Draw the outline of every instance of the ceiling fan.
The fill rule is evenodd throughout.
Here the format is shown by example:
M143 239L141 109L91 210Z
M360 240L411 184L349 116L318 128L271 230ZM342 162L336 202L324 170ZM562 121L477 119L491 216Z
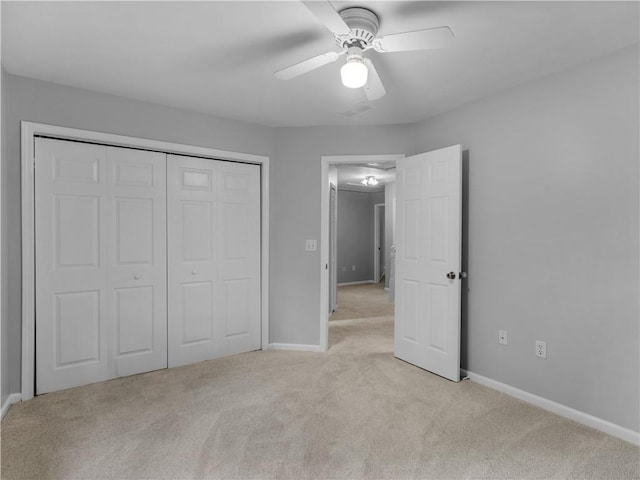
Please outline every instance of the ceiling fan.
M441 48L453 41L453 33L449 27L445 26L387 35L376 37L381 19L370 9L359 7L350 7L337 12L328 1L301 1L326 27L334 35L339 51L330 51L313 57L275 72L277 79L288 80L294 78L335 61L346 53L346 62L341 69L341 78L344 85L350 88L363 88L368 100L373 101L383 97L386 92L381 80L371 60L363 56L364 52L372 49L379 53L387 53Z

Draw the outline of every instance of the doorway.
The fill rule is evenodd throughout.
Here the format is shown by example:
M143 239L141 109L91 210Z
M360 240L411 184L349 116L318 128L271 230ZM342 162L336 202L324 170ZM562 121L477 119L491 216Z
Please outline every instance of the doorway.
M321 196L321 225L320 254L322 276L321 280L320 337L320 343L321 349L326 351L329 346L329 318L331 311L329 307L331 286L330 280L335 273L330 257L331 228L330 207L331 184L336 184L336 176L332 167L336 167L349 165L374 168L381 165L388 165L405 156L404 154L391 154L387 155L360 155L326 156L321 157L321 177L322 181ZM336 267L340 270L343 266L351 269L353 265L342 265L338 262ZM372 270L368 283L373 284L374 278ZM340 197L340 187L338 183L338 202ZM368 259L373 260L373 250ZM368 233L373 238L373 230ZM338 309L340 301L338 297Z
M395 279L394 298L395 308L393 353L397 358L456 382L460 380L461 281L467 274L461 270L462 206L462 148L460 144L398 159L396 188L397 222L393 221L395 233ZM322 190L321 248L324 271L328 273L328 265L326 261L328 176L329 166L335 163L347 164L354 160L358 163L372 162L365 156L347 157L321 157ZM326 284L321 282L321 345L326 351L328 344L327 290L322 291ZM363 183L372 184L365 178Z

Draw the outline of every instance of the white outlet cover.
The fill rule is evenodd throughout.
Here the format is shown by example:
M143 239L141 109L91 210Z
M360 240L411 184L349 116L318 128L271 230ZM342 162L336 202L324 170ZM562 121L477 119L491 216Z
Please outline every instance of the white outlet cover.
M535 355L541 358L546 359L547 355L546 348L546 342L542 341L536 341L535 346Z

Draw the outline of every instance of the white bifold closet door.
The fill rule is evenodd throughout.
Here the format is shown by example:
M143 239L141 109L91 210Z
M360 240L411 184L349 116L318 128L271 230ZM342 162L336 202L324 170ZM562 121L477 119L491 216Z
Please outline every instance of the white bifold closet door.
M166 253L166 155L161 153L41 138L36 139L35 175L36 261L36 390L38 394L126 375L167 367Z
M170 367L227 355L260 349L260 171L259 166L173 155L167 155L168 185L168 303L169 320L168 331L168 362Z

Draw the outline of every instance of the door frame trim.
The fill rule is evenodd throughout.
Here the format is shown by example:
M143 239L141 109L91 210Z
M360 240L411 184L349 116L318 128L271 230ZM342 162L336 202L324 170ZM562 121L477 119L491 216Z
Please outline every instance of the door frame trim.
M320 245L320 270L321 274L320 285L320 350L325 352L328 348L328 336L329 320L328 303L329 289L328 285L329 237L329 166L333 165L357 163L372 163L390 161L397 161L398 159L405 158L406 154L374 154L368 155L335 155L321 156L321 190Z
M261 165L261 349L266 350L269 346L269 214L270 158L265 156L134 137L24 121L21 121L21 204L22 288L22 327L21 396L23 401L34 397L35 371L35 206L34 202L35 188L34 182L35 146L35 136L42 135L64 140L75 140L92 142L114 146L139 148L181 155L190 155L219 160L227 160Z

